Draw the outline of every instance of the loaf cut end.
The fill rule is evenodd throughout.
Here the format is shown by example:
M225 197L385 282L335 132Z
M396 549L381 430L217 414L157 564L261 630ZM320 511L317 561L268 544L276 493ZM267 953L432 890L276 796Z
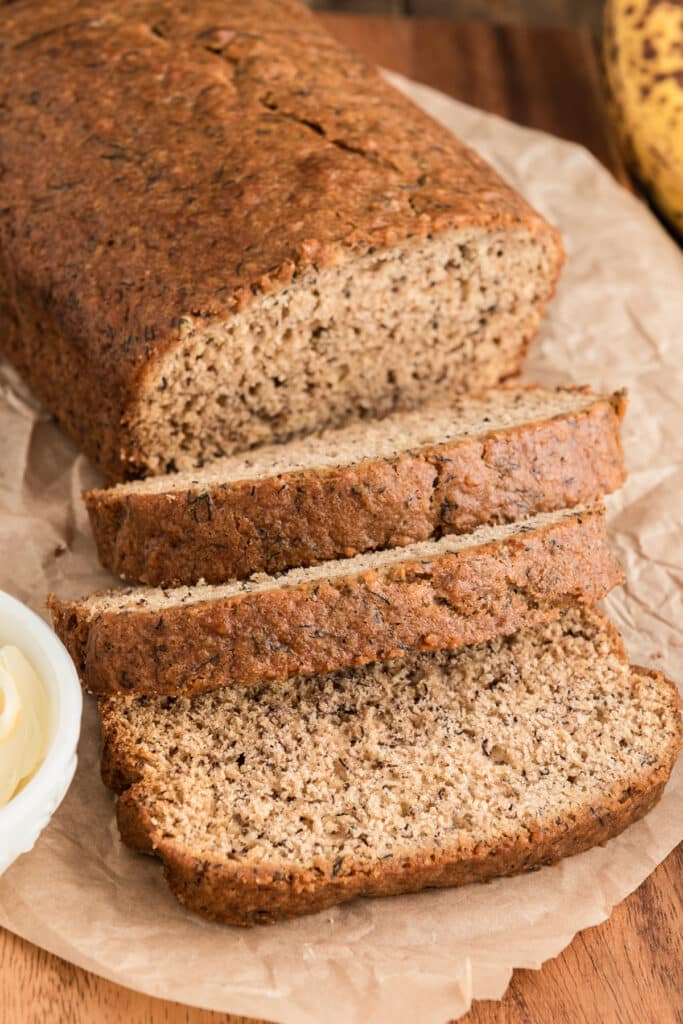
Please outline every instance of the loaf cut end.
M135 438L128 475L151 475L190 469L207 461L261 444L283 440L362 417L381 417L396 410L416 408L459 391L484 388L516 375L554 287L561 257L561 247L551 228L510 230L459 229L378 252L372 248L338 266L300 273L291 283L224 321L200 327L184 316L178 343L148 368L140 399L130 418L130 436Z

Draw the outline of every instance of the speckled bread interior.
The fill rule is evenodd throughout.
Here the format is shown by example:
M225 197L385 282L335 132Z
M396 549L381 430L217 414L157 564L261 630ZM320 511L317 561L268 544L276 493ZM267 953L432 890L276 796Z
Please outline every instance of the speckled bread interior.
M241 449L363 417L419 406L469 387L488 386L516 373L555 286L563 255L558 234L476 154L383 81L378 72L335 42L296 0L201 0L187 5L165 0L48 0L0 5L0 71L3 216L0 220L0 347L82 450L113 480L182 469Z
M118 818L123 840L135 849L160 856L170 888L192 910L216 920L245 925L313 912L361 895L384 895L462 883L530 870L608 840L645 813L660 798L681 743L681 728L676 689L659 674L629 667L617 630L596 610L573 607L557 621L453 652L412 654L399 661L246 689L228 688L190 699L101 700L104 781L119 793Z

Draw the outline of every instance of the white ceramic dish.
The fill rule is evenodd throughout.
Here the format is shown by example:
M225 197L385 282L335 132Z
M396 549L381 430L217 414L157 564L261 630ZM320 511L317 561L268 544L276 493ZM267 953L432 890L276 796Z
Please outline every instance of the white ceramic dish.
M42 619L19 601L0 590L0 645L13 644L20 648L32 663L47 691L50 707L50 732L46 756L35 775L6 806L0 809L0 875L18 857L31 849L61 802L73 778L76 766L76 752L80 731L82 707L82 692L74 664L62 643Z

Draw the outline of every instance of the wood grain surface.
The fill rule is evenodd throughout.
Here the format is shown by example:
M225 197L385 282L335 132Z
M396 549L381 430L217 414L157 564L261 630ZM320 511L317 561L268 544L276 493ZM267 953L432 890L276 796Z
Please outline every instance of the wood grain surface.
M596 33L601 28L603 0L305 0L315 10L363 14L403 15L436 17L504 24L529 24L575 28L589 28Z
M626 179L608 140L602 106L599 73L592 40L587 32L494 27L419 19L326 15L322 19L338 37L373 60L487 110L587 145L622 181ZM683 845L600 926L580 933L563 953L539 972L517 971L502 1003L478 1002L463 1020L463 1024L681 1024L683 1017ZM0 930L0 1024L235 1024L244 1019L209 1012L147 997L104 981Z

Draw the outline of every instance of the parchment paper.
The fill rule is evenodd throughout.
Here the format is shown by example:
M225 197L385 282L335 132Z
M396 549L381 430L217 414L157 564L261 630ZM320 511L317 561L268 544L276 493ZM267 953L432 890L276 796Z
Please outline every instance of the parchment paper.
M649 817L606 846L531 875L463 889L373 901L368 900L291 923L246 931L207 924L185 912L167 892L157 862L128 853L120 845L114 823L112 799L99 780L97 718L87 701L77 777L67 799L33 852L20 860L0 882L0 924L60 956L134 989L199 1006L294 1024L404 1024L441 1024L465 1012L472 998L501 998L514 967L538 967L568 944L577 931L604 920L613 906L631 892L683 837L683 772L677 771L661 804ZM625 489L609 500L611 536L628 573L628 585L607 601L635 660L662 668L674 679L683 680L683 368L683 256L649 213L582 149L472 110L426 88L396 79L401 88L495 163L563 233L569 258L552 312L532 350L527 376L545 383L586 382L601 390L627 385L632 393L624 434L630 477ZM0 372L0 585L42 612L48 589L74 595L109 582L97 564L78 492L97 476L33 402L6 366Z

